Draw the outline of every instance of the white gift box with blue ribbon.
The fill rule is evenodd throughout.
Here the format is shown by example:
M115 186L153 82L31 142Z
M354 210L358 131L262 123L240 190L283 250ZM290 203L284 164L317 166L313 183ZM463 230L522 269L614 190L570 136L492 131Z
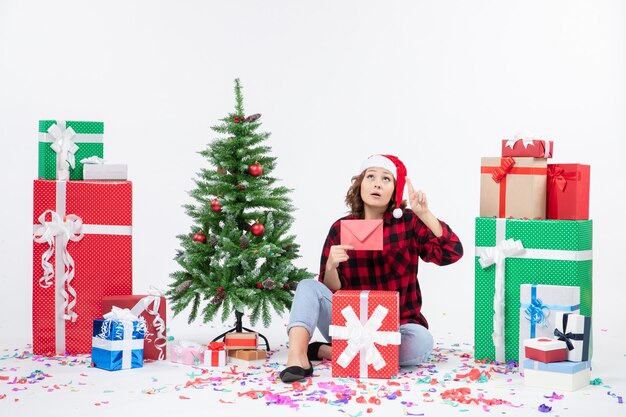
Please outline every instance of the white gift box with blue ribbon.
M542 285L526 284L520 285L520 317L519 358L520 368L524 363L525 357L524 340L542 337L553 339L556 326L556 322L557 312L580 313L580 287L575 286Z
M145 321L136 317L127 309L120 309L113 306L113 312L105 314L104 319L94 319L92 346L92 363L94 367L111 371L135 368L141 368L143 364L143 354L146 325Z

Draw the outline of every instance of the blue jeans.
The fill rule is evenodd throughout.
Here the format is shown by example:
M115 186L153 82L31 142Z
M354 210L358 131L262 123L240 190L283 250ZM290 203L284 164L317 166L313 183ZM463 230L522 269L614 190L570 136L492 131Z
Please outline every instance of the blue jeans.
M331 341L329 334L329 328L331 321L332 292L322 283L313 279L307 279L300 282L296 290L290 313L290 318L287 333L293 327L304 327L312 337L316 326L327 341ZM399 349L399 366L408 366L421 364L427 359L433 348L433 338L429 330L419 324L409 323L400 326L401 342Z

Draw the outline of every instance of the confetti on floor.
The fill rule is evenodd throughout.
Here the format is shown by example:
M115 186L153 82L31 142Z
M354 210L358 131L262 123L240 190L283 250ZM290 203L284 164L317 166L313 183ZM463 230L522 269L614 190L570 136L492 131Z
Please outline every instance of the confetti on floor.
M397 377L385 380L331 377L331 362L325 361L315 363L314 377L285 385L276 376L285 364L274 359L280 351L270 351L265 361L231 363L222 368L208 368L175 364L168 362L144 364L142 382L130 391L111 383L98 386L103 374L115 382L115 374L92 368L89 355L47 357L33 354L23 349L4 354L0 359L0 404L34 401L39 396L65 391L82 392L88 389L98 393L99 397L92 397L91 406L110 407L117 394L141 396L137 401L148 401L154 397L171 396L188 404L196 403L201 393L204 402L209 394L220 407L259 406L279 412L286 410L297 412L314 407L322 413L339 412L343 415L361 417L378 413L391 407L406 416L436 416L435 407L444 407L448 410L461 413L475 413L494 412L506 414L518 409L549 412L557 405L561 407L573 398L591 394L596 402L605 399L612 406L621 407L624 398L612 388L604 385L601 378L594 378L585 390L569 394L550 390L534 394L535 401L523 401L520 394L527 394L515 362L498 364L487 361L474 362L471 345L466 344L439 345L434 350L430 360L420 366L401 369ZM174 371L175 378L155 372L158 366ZM131 370L120 372L121 377L142 375ZM563 417L568 407L564 407L559 412Z

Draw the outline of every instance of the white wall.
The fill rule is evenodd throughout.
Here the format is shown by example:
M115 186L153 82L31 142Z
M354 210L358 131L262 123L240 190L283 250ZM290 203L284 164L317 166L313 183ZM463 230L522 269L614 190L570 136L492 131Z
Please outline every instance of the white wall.
M108 160L128 163L130 177L134 182L134 292L144 293L150 284L165 288L175 267L176 233L187 233L190 223L181 206L188 201L194 175L206 162L197 154L213 137L209 127L233 108L233 78L241 77L247 113L260 112L279 166L273 173L295 192L290 196L298 209L293 230L302 246L299 265L317 271L320 250L330 223L344 213L343 196L362 159L372 153L397 153L405 162L414 184L427 192L433 212L452 226L464 243L467 256L452 267L419 266L425 312L437 338L452 332L471 342L473 329L473 266L474 218L478 212L480 156L499 156L500 140L523 130L540 133L556 141L554 161L592 164L591 216L594 220L595 325L614 332L626 320L623 304L623 186L626 126L625 7L622 1L288 1L111 1L105 2L0 0L0 139L3 147L0 222L0 339L30 340L32 180L37 176L36 125L43 118L105 121L105 152ZM178 334L194 331L184 319L170 322Z

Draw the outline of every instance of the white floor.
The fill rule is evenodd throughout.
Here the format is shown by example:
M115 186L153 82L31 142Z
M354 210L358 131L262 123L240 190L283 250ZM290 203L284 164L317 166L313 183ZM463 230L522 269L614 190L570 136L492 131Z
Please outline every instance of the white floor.
M45 359L22 353L28 348L26 342L7 347L5 338L0 351L0 416L97 416L101 415L148 416L176 415L181 416L217 416L236 415L275 416L289 413L301 416L337 415L342 416L374 416L419 415L430 416L499 414L509 416L536 415L541 404L553 407L550 416L626 416L626 404L619 404L620 397L626 397L626 350L624 338L600 328L595 334L592 379L600 378L603 382L571 393L524 386L522 377L516 372L505 372L506 368L480 365L473 362L471 341L455 341L454 333L439 337L435 354L426 366L406 370L395 380L365 380L361 381L332 379L329 363L317 365L311 382L292 386L281 383L276 378L286 359L286 346L277 346L269 359L252 363L240 361L230 363L229 367L204 369L164 362L147 363L140 369L116 372L103 371L89 367L89 356ZM466 397L485 400L479 404L461 404L443 400L442 394L460 388L470 389ZM482 382L456 376L468 373L473 368L490 373L489 380ZM488 404L489 400L502 400L510 404ZM379 404L369 402L371 398L380 400ZM274 335L269 339L283 340ZM349 399L344 396L354 391Z

